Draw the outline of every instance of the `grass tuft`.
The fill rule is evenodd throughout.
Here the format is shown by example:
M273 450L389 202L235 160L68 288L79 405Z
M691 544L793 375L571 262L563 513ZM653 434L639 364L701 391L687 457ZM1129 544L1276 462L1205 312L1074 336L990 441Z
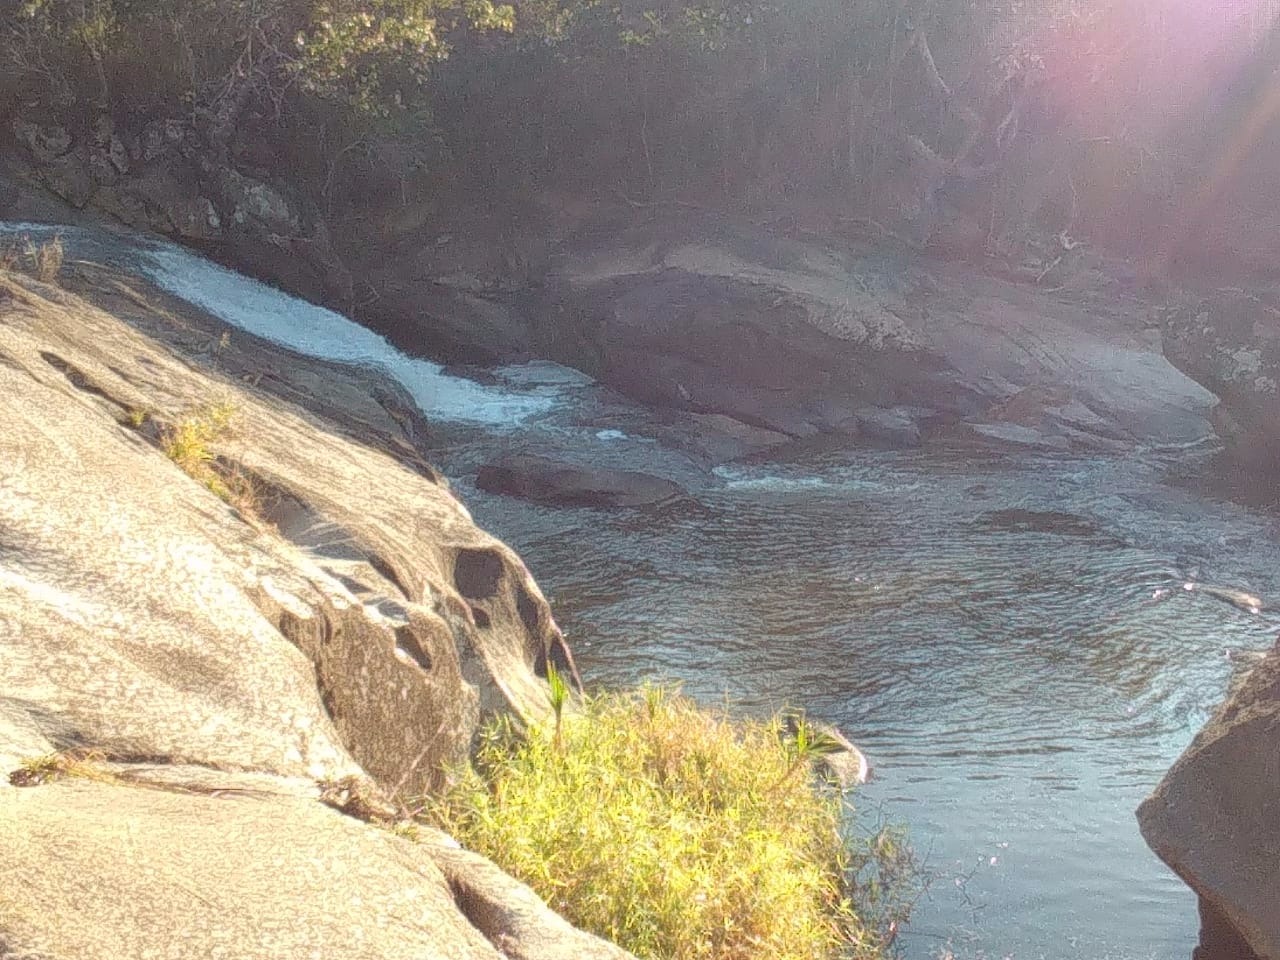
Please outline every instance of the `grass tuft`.
M869 888L877 856L889 851L887 835L853 840L846 828L849 809L841 793L820 787L813 776L796 776L797 762L819 756L825 744L798 744L779 717L767 722L738 721L701 708L672 690L650 686L639 691L588 699L581 713L559 715L522 733L509 721L497 720L485 729L474 768L460 772L454 785L430 805L428 816L464 844L485 854L531 886L569 921L611 940L643 959L681 960L809 960L883 957L901 916L886 914L885 905L909 901ZM863 892L879 897L867 906L874 923L859 915Z
M196 479L204 480L214 458L211 445L226 434L234 418L235 408L230 402L224 401L203 406L189 413L166 431L161 441L163 452L186 473Z
M28 256L31 260L33 274L41 281L47 283L55 283L60 275L64 261L65 253L63 243L60 236L56 236L46 241L28 244Z
M60 275L65 257L65 250L61 237L56 235L50 239L38 242L25 235L17 243L9 242L0 248L0 270L7 271L22 269L46 283L55 283Z
M112 781L115 777L103 767L107 757L99 751L93 750L72 749L24 760L17 769L8 774L10 785L21 787L37 786L72 777L102 781Z
M182 470L228 504L256 523L264 523L262 496L253 478L235 465L218 460L213 451L213 445L230 431L237 409L232 402L224 400L196 408L162 433L160 443L162 451Z

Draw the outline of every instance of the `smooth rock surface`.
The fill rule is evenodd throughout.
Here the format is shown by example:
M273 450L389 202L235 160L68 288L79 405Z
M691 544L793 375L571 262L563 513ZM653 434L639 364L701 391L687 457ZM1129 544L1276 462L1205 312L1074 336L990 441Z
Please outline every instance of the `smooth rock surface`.
M436 781L440 763L465 756L482 708L537 711L546 703L532 669L558 650L559 633L536 586L514 552L477 529L438 477L343 436L302 409L262 393L265 375L299 401L309 388L334 398L343 376L311 379L310 366L260 344L247 352L258 369L255 389L212 367L200 372L113 317L59 293L9 285L0 337L0 381L13 413L0 444L0 515L5 518L3 641L11 667L4 694L18 702L59 705L42 728L66 746L84 740L113 754L174 757L222 766L335 776L353 771L349 754L385 787L417 795ZM186 475L126 423L130 411L147 411L156 432L213 402L233 409L232 426L210 448L259 486L265 529L258 529ZM399 426L365 384L365 408L398 433ZM109 695L124 690L135 708L122 715ZM158 299L144 318L158 324L166 315Z
M646 403L702 414L720 414L795 437L849 431L850 421L862 420L867 439L909 446L912 426L883 411L922 410L944 423L966 421L993 438L1055 449L1115 449L1118 443L1194 443L1212 435L1209 417L1217 398L1169 363L1149 336L1151 305L1099 286L1068 295L975 273L970 266L910 261L888 250L835 237L788 237L752 223L689 215L632 226L603 240L593 232L566 239L555 262L569 312L597 317L594 334L602 381Z
M7 879L0 893L0 956L64 960L95 960L234 957L243 960L295 958L358 960L625 960L627 953L569 926L528 890L483 858L438 842L418 844L277 788L206 784L203 791L71 779L33 789L0 788L0 870ZM461 863L469 886L461 895L455 888ZM485 903L502 905L503 913L483 909Z
M142 283L91 264L64 270L64 282L98 303L17 275L0 275L0 391L7 419L0 440L0 943L0 957L54 959L258 957L625 960L626 954L571 927L489 862L469 854L467 892L436 865L435 846L414 844L332 810L319 799L362 817L392 817L440 784L447 764L466 758L482 709L534 715L547 709L545 664L568 655L545 602L518 556L479 528L414 446L429 431L394 385L375 373L309 360L243 335ZM173 427L212 404L230 411L228 426L208 439L206 464L252 485L252 495L227 502L160 452ZM31 762L56 754L77 760L70 780L31 775Z

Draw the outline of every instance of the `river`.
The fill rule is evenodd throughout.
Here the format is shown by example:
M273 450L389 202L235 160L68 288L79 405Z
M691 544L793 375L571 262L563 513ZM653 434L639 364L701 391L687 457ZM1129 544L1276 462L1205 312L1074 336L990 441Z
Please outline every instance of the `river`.
M434 455L480 523L518 549L542 585L591 685L631 684L650 677L681 681L689 694L749 711L795 703L836 724L867 752L875 775L855 796L860 818L906 824L930 883L899 946L908 959L1186 960L1197 938L1194 897L1143 845L1133 812L1221 700L1232 674L1275 639L1275 622L1194 589L1205 582L1280 597L1280 523L1212 492L1208 450L1147 448L1113 459L1022 452L838 450L784 463L708 470L644 436L647 414L570 371L544 364L498 370L481 383L397 353L377 336L330 312L287 297L169 246L66 230L73 255L113 258L243 329L317 356L381 367L406 384L430 419L450 425ZM543 508L479 492L469 483L479 462L510 450L545 452L660 473L689 486L690 501L649 510L615 512Z

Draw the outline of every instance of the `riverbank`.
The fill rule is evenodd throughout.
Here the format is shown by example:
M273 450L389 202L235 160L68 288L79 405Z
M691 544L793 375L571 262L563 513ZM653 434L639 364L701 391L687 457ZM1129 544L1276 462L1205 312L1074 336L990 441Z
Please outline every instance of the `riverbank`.
M821 716L843 722L860 740L874 712L847 714L847 691L861 688L869 705L882 691L925 709L919 718L865 736L895 769L895 753L921 729L925 741L952 745L943 755L927 750L918 765L945 768L950 751L980 813L971 829L978 836L993 801L984 776L997 756L1001 779L1017 781L1020 769L1033 789L1010 791L1007 824L1034 827L1019 848L1041 847L1043 801L1063 782L1095 785L1063 840L1093 831L1101 845L1082 858L1062 847L1029 874L1021 857L1001 852L1007 837L956 851L959 903L941 911L937 935L975 953L991 943L1038 944L1036 928L1071 935L1097 881L1097 864L1116 854L1135 866L1131 952L1139 957L1144 936L1175 947L1178 885L1140 852L1130 814L1138 781L1154 782L1220 697L1222 671L1232 669L1219 640L1226 606L1209 599L1203 619L1188 620L1181 583L1205 576L1270 598L1267 526L1243 513L1218 520L1202 500L1176 497L1161 481L1165 465L1186 464L1191 453L1183 445L1138 447L1129 458L998 445L897 451L826 444L782 464L709 467L684 453L668 420L665 443L653 442L653 413L558 367L499 368L484 383L459 379L426 360L398 360L352 324L161 248L136 251L158 278L184 277L182 291L274 339L295 336L298 349L389 369L409 393L375 402L404 438L425 426L404 421L408 400L451 412L444 422L428 423L431 451L482 514L553 582L560 618L602 651L616 643L628 662L659 673L693 651L702 657L693 678L747 678L759 662L781 677L799 648L806 680L796 700L823 703ZM571 509L540 511L470 490L468 479L496 447L523 448L684 476L694 499L675 507L608 518ZM1133 764L1128 748L1037 778L1044 756L1091 755L1109 718L1083 717L1084 739L1064 745L1042 735L1076 704L1098 702L1096 693L1069 683L1030 729L1016 723L1001 736L1033 745L1024 755L965 746L970 734L990 722L991 678L1008 674L1010 716L1025 718L1032 687L1057 681L1061 664L1074 662L1082 635L1091 639L1082 677L1104 684L1119 717L1130 717L1147 764L1117 792L1114 768ZM972 940L975 852L989 866L982 880L1000 890L1002 866L1019 865L1026 890L1054 890L1047 914L1025 900L1014 908L1033 933L985 932ZM867 664L858 651L865 628L907 656L864 689L856 673L837 681L834 693L816 694L838 663ZM961 711L944 711L941 734L926 721L938 715L936 668ZM600 602L618 609L625 631L577 616ZM1257 648L1249 619L1232 623L1229 651ZM936 842L951 834L956 818L926 812L921 822ZM920 781L889 781L886 803L918 798ZM761 655L751 637L779 638L780 663ZM972 684L957 685L947 672L958 663L977 670ZM189 346L217 355L222 337L195 335ZM989 569L978 561L995 548L1015 551ZM931 802L955 809L954 779ZM1182 659L1170 658L1169 638L1186 638ZM1163 659L1181 665L1177 675L1152 672ZM1035 624L1057 624L1048 648ZM1099 949L1127 941L1100 931ZM1138 656L1138 670L1123 668L1127 656ZM1118 748L1132 743L1112 729ZM1029 621L1009 616L1024 605ZM1056 881L1065 862L1067 887Z

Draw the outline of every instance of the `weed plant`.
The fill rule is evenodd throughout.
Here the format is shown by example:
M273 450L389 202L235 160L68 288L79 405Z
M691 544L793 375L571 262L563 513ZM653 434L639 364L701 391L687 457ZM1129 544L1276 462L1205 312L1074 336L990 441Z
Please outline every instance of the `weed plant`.
M65 251L61 237L57 235L47 240L38 242L24 235L18 243L8 243L0 247L0 270L7 271L21 269L45 283L55 283L58 279L64 263Z
M672 690L650 686L639 691L589 698L580 711L562 713L522 731L509 720L494 721L483 732L474 768L459 772L452 787L429 807L429 816L465 845L482 852L528 884L569 921L609 939L645 960L811 960L883 957L900 917L886 914L886 905L907 902L864 880L877 857L904 855L890 834L854 840L847 829L849 807L843 794L796 770L824 752L814 736L787 730L782 718L745 723L702 708ZM863 893L875 894L874 923L865 922L858 906Z
M262 506L260 494L251 477L235 466L218 460L211 447L229 431L236 413L235 405L228 400L202 406L192 411L164 431L160 441L162 451L181 469L227 503L255 522L261 522ZM145 423L145 414L138 424Z

